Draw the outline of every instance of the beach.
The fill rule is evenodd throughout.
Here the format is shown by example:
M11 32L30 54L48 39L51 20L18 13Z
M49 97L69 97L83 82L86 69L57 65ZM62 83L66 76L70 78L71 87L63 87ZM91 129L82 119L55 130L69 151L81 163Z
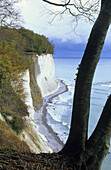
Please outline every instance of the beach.
M47 123L46 117L47 111L47 109L46 108L48 103L51 103L52 99L59 95L60 94L64 93L68 91L68 88L66 84L64 84L62 80L59 80L60 87L59 88L56 92L50 95L45 97L43 100L43 104L39 111L35 112L35 118L34 116L35 122L39 127L39 132L44 135L47 140L47 143L49 146L53 151L53 152L57 152L61 150L64 144L63 143L57 135Z

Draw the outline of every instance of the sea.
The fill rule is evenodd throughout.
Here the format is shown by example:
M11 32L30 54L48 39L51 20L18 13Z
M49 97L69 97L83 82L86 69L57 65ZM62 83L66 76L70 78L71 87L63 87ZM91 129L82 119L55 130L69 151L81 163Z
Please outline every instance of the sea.
M62 80L67 85L68 89L68 91L64 93L59 95L53 99L51 103L48 103L47 108L47 117L46 115L47 122L54 132L56 132L61 140L65 143L67 139L69 133L71 118L72 107L74 90L75 86L75 80L77 71L77 67L80 63L82 58L78 57L75 58L71 57L60 58L54 57L55 67L55 74L57 78L57 79ZM101 114L106 101L108 97L111 92L111 58L109 57L107 58L101 58L96 69L93 81L91 93L90 110L89 123L88 136L90 136L95 128ZM104 161L102 166L102 170L111 170L111 146L110 149Z

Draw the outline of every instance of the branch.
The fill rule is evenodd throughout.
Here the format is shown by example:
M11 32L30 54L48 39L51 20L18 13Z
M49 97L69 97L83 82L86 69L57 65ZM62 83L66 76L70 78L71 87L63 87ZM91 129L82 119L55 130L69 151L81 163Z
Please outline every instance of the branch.
M70 1L70 0L66 3L64 4L60 4L51 2L47 0L42 0L45 2L51 5L57 6L64 7L70 4L71 6Z
M11 1L5 0L1 0L0 9L0 17L1 15L0 20L0 27L5 26L13 26L11 27L15 26L15 27L19 25L21 21L21 15L20 15L18 10L16 9L14 5L20 1L16 0L9 0Z
M74 1L74 2L70 0L68 2L65 0L64 1L64 3L57 3L53 2L50 0L44 0L42 1L49 4L49 5L61 7L64 8L62 12L61 9L60 7L60 11L59 10L56 14L56 10L54 14L54 12L51 12L51 16L53 14L54 16L51 21L50 23L52 23L52 22L60 13L60 17L64 14L66 13L68 15L70 14L74 19L75 17L75 21L79 21L79 19L84 17L86 19L90 22L94 22L95 18L95 14L98 10L99 2L99 0L95 0L97 1L91 4L90 3L89 4L90 0L88 0L84 3L80 0L76 1L78 2Z

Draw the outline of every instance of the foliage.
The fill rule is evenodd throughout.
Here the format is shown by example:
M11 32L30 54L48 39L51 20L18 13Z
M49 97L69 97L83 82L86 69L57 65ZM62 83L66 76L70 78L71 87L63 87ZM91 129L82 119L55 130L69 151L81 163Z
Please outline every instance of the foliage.
M10 122L12 130L13 129L18 135L19 133L23 128L23 123L22 119L18 118L20 117L14 116Z
M21 76L22 74L29 65L30 62L29 62L28 58L23 57L19 55L19 54L15 49L15 45L17 45L13 42L2 41L1 43L0 41L0 111L1 113L4 117L7 123L18 133L22 129L22 125L20 128L20 124L21 122L20 117L23 116L28 115L27 108L26 106L21 99L25 95L22 87L19 88L21 89L15 90L12 86L13 83L15 87L16 84L19 84L20 87L21 81ZM11 116L14 117L13 122L9 122L7 118L7 116ZM15 115L17 116L18 114L18 119L16 119L20 121L15 121L16 122L14 125L15 116Z
M22 119L23 116L29 115L28 110L27 112L27 107L21 99L21 96L14 91L11 85L10 81L8 81L4 79L1 80L0 97L0 112L9 126L18 134L23 128L23 124L24 126ZM10 119L9 121L8 117L12 117L11 121Z
M15 43L13 42L9 43L5 41L1 41L3 42L0 42L0 67L1 65L0 70L0 77L3 79L7 80L11 78L12 79L18 78L17 77L17 75L21 74L19 73L25 71L27 65L24 63L26 63L24 59L23 60L23 56L22 58L15 49Z
M6 117L8 115L14 116L12 115L15 114L20 116L20 117L28 115L27 108L23 101L22 101L21 96L22 94L20 95L14 91L11 85L10 81L7 81L4 79L1 80L0 96L0 112Z
M15 42L15 45L16 49L19 53L24 52L35 52L39 55L43 54L43 53L45 54L50 53L48 54L53 54L54 52L54 46L53 42L51 42L43 35L36 34L32 31L28 30L24 28L17 29L13 28L13 29L7 27L3 27L1 31L0 32L0 41L5 40L9 42Z
M30 61L29 59L24 57L25 56L20 56L18 52L15 49L15 45L17 45L13 42L2 41L1 43L0 41L0 67L1 65L0 70L0 86L2 90L3 88L2 89L3 85L5 87L7 83L10 84L10 79L12 83L13 80L13 83L19 81L20 83L20 80L21 76L26 69L30 66Z
M32 52L37 52L38 55L42 55L40 54L45 53L47 54L48 53L53 54L54 52L54 44L50 42L49 42L48 38L47 38L43 35L34 34L34 32L23 28L19 29L18 31L22 36L26 38L25 51Z
M28 146L27 146L25 142L19 140L17 136L16 135L6 123L0 120L0 150L3 149L10 149L23 152L28 152L30 151Z

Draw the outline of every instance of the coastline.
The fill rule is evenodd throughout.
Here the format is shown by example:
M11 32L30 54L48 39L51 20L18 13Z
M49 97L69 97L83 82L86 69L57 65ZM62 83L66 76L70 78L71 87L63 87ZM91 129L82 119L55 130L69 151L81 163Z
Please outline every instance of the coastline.
M60 87L59 88L56 92L50 95L45 97L43 101L43 104L39 111L35 112L35 117L34 115L35 122L39 127L39 132L44 135L47 140L48 141L46 141L48 145L53 151L53 152L57 152L61 150L64 145L63 143L57 135L47 123L46 119L47 109L46 109L48 102L49 104L52 100L54 98L60 94L64 93L68 91L68 88L66 84L64 84L62 80L59 80Z

